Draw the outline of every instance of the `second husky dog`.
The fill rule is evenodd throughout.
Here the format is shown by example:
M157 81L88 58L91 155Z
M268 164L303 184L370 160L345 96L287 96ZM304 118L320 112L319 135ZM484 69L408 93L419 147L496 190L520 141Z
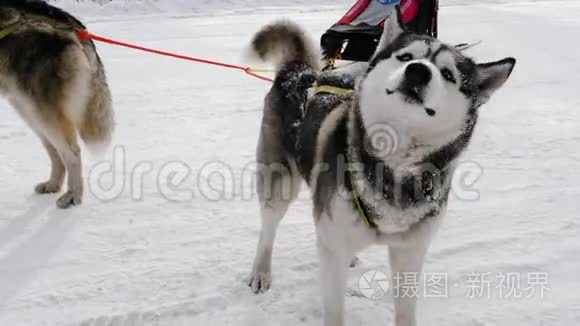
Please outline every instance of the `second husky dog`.
M252 46L259 58L276 62L277 74L274 84L266 99L257 154L258 164L258 191L261 208L262 228L249 284L255 293L267 290L271 282L271 257L276 230L287 209L299 192L301 178L307 182L312 193L319 254L325 326L340 326L344 324L344 301L348 264L354 254L372 244L388 244L393 277L402 273L420 273L432 235L444 217L451 188L451 180L459 156L467 147L475 127L481 106L508 80L516 61L509 57L493 63L477 64L455 48L436 39L407 32L402 25L399 13L388 20L377 51L369 64L366 72L351 95L341 90L355 87L351 78L334 78L319 74L317 50L309 42L299 27L289 22L281 22L266 27L255 36ZM416 298L412 296L394 297L396 326L416 326ZM309 94L309 89L316 80L319 86Z
M49 156L52 166L49 180L36 186L35 191L42 194L59 192L68 172L68 188L66 193L58 199L57 204L61 209L82 203L83 185L81 153L77 138L77 134L91 147L105 147L109 144L113 130L113 114L110 92L107 83L104 68L93 43L89 41L80 41L74 31L85 28L82 23L67 13L42 1L36 0L0 0L0 35L5 34L0 40L0 94L6 97L19 114L40 138Z

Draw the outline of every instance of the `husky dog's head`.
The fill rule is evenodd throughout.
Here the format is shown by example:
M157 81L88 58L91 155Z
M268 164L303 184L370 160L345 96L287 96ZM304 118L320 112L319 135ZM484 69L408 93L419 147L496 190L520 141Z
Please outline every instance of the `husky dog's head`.
M395 129L402 146L439 148L466 134L470 136L477 117L478 108L488 100L492 94L506 82L515 64L515 59L508 58L495 62L483 64L477 64L453 46L447 45L434 38L407 32L401 24L400 9L385 24L385 30L376 53L371 60L367 74L359 85L359 102L361 116L365 127L384 123Z

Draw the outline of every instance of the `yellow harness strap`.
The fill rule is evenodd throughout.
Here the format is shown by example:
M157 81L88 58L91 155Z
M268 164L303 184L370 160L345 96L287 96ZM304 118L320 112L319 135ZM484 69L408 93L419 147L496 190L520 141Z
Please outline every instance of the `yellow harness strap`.
M20 25L20 21L18 21L14 23L1 30L0 31L0 40L6 37L14 32Z
M368 227L375 228L377 227L376 222L375 224L370 214L364 207L361 199L355 187L355 182L354 177L351 172L350 177L352 192L353 200L358 211L361 217Z
M263 69L251 68L251 66L248 70L248 71L256 73L274 73L277 71L270 69Z
M350 95L353 91L353 90L333 86L325 85L321 85L315 84L314 87L314 94L325 93L327 93L342 96L346 96Z

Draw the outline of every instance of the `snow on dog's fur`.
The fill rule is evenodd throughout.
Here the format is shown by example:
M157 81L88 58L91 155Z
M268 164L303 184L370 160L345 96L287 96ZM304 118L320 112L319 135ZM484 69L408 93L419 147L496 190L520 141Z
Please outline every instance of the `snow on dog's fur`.
M445 214L455 165L460 154L466 149L475 127L480 108L507 80L515 64L515 59L509 58L488 64L477 64L458 50L436 39L407 32L402 26L399 14L387 21L380 45L357 84L352 76L320 73L312 58L317 57L308 40L298 26L288 22L281 22L266 27L256 35L252 47L261 58L270 58L277 53L277 77L266 99L257 154L258 166L258 192L261 206L262 228L249 284L254 292L265 292L271 285L271 256L277 227L298 192L302 180L309 184L313 199L319 254L325 326L340 326L344 324L344 301L347 267L352 256L369 245L379 243L388 244L393 276L399 273L420 273L431 237ZM411 297L394 297L396 326L414 326L416 298ZM309 96L309 89L316 80L318 84L354 89L351 95L321 91ZM363 215L370 217L370 222L366 223Z

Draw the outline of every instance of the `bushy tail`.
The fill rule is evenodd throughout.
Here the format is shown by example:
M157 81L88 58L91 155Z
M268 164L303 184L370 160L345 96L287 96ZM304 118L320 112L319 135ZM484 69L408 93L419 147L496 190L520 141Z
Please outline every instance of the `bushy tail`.
M309 66L314 70L318 71L320 62L320 52L297 24L290 21L278 21L266 26L255 35L252 44L252 52L262 60L274 63L277 71L280 71L287 63L294 63L305 64Z
M110 91L107 83L103 66L98 59L99 68L92 80L91 87L92 94L88 99L87 106L80 129L80 135L91 151L100 152L105 149L110 145L114 128L114 112L112 106L112 100Z
M274 138L268 142L278 143L285 148L286 153L291 153L293 157L297 157L297 138L305 115L305 111L308 100L308 91L316 80L319 70L320 58L320 51L317 51L308 38L298 25L289 21L279 21L264 27L255 35L251 45L252 53L264 61L272 62L276 68L276 78L272 87L266 98L266 106L264 110L264 123L273 126L276 131L271 133Z

